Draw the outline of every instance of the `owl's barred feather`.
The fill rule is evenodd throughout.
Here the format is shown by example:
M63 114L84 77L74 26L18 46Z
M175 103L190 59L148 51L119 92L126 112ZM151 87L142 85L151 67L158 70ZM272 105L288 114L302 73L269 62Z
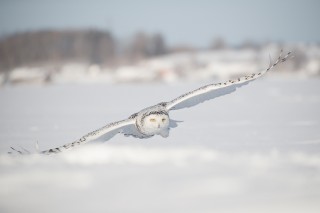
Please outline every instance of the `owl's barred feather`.
M280 63L285 62L288 58L291 53L292 52L288 52L282 59L282 49L280 55L274 63L271 63L267 69L261 72L248 75L233 80L229 80L225 82L221 83L212 84L206 85L197 89L184 94L173 100L167 103L167 110L176 110L193 106L208 100L224 95L228 94L235 91L238 88L249 83L250 82L260 77L266 73L271 70Z
M144 109L138 112L133 114L127 119L111 123L101 128L87 134L74 142L55 148L38 152L41 154L55 154L94 140L104 136L104 140L108 140L117 134L122 133L126 136L132 136L138 138L149 138L155 135L160 135L163 137L168 137L170 129L177 127L178 121L170 119L169 114L170 110L176 110L194 106L208 100L234 92L238 88L260 77L275 67L280 63L285 62L290 56L291 52L288 52L283 58L281 49L280 55L274 63L270 63L269 67L265 70L261 72L248 75L221 83L211 84L203 86L197 89L184 94L168 102L162 102L156 105ZM22 148L24 151L11 147L12 151L19 154L27 154L30 152Z

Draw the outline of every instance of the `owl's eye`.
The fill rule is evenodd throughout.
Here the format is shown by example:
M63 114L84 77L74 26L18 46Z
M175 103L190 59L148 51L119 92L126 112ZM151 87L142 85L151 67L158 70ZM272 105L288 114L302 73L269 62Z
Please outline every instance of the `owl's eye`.
M167 120L164 118L163 117L162 122L165 122Z
M150 122L156 122L156 119L152 118L151 117Z

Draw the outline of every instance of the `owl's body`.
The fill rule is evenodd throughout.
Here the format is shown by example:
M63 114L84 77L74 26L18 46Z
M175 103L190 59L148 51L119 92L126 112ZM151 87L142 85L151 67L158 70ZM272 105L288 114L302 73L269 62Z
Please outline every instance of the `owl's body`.
M281 58L281 53L275 63L270 63L270 66L264 71L221 83L207 85L182 95L168 102L163 102L153 106L144 109L138 112L133 114L127 119L111 123L82 137L78 140L53 149L42 151L40 153L45 154L58 153L65 150L96 139L104 137L103 140L108 140L118 133L122 133L126 136L132 136L138 138L149 138L155 135L159 135L163 137L168 137L170 129L177 127L177 121L170 119L169 115L170 111L194 106L203 102L209 100L234 92L238 88L258 78L273 68L278 64L287 60L290 53L290 51L285 57ZM11 147L15 151L21 154L22 152Z
M143 135L143 138L150 137L156 135L160 135L164 137L168 137L169 133L169 126L170 122L169 113L166 108L166 104L165 103L161 103L154 106L149 107L138 112L129 117L130 118L134 118L135 120L135 124L138 132L142 135Z

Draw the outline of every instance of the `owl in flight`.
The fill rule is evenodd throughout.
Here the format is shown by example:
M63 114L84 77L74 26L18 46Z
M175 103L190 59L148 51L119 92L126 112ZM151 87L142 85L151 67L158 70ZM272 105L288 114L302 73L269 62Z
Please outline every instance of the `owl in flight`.
M155 135L159 135L163 137L168 137L170 129L171 128L177 127L177 121L170 119L169 114L171 110L177 110L194 106L208 100L234 92L238 88L258 78L272 69L280 63L286 61L291 53L292 52L287 53L283 58L281 55L282 49L280 55L274 63L270 63L269 67L264 71L224 82L220 83L206 85L197 89L184 94L168 102L162 102L153 106L151 106L131 115L129 118L108 124L101 128L87 134L75 141L56 148L38 152L42 154L52 154L61 152L96 139L102 137L107 140L111 138L118 133L122 133L126 136L132 136L138 138L149 138ZM23 154L23 152L12 147L10 148L14 151ZM24 149L24 151L28 151Z

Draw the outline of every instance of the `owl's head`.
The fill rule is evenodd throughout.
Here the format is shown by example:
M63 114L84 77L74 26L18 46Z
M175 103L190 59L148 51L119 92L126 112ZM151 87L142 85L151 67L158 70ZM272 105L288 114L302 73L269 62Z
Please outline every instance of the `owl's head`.
M156 134L168 128L169 124L169 117L167 113L162 113L157 112L153 113L150 113L144 117L143 122L144 129L154 133Z

